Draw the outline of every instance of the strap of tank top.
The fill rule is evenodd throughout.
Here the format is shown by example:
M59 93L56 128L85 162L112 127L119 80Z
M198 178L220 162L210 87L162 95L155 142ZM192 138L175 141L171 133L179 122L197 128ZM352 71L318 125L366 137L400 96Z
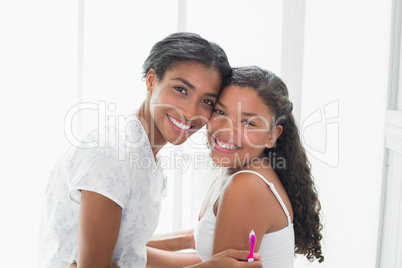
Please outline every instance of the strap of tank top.
M270 188L273 193L279 202L286 215L288 221L288 225L292 224L291 223L291 219L288 211L287 208L282 199L276 190L273 183L268 182L260 173L254 171L248 170L242 170L237 172L230 177L232 177L240 173L252 173L256 175L262 179Z
M233 175L231 176L230 176L224 184L222 188L220 190L216 197L214 198L212 203L210 204L208 209L212 209L212 211L215 204L222 194L226 187Z

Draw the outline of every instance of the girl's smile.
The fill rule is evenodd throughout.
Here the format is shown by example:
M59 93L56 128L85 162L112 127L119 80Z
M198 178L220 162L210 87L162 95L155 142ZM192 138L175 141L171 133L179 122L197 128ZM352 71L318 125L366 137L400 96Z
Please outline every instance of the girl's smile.
M240 162L241 166L257 158L264 157L263 153L264 149L272 147L279 133L281 132L275 131L282 126L271 127L274 120L273 115L268 107L254 89L235 85L230 85L223 89L220 96L208 125L208 140L212 149L211 151L212 159L219 165L229 167L238 167Z
M234 153L242 148L240 148L240 147L232 143L232 142L221 139L218 138L213 135L212 134L213 142L213 149L221 153L225 154L229 154Z

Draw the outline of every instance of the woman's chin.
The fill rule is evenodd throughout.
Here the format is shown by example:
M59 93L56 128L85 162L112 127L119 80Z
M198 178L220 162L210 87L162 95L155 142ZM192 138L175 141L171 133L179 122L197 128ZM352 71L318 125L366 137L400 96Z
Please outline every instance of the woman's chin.
M184 143L189 137L190 136L183 135L181 136L177 136L173 137L171 136L165 137L166 141L171 144L176 145L180 145Z

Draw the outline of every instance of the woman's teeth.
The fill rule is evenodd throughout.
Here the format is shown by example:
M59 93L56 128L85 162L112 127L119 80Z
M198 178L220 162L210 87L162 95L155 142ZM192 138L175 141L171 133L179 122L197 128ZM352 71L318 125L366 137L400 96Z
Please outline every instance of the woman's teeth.
M221 147L225 149L234 150L240 149L239 148L239 147L229 144L220 142L217 138L215 138L215 142Z
M169 120L176 126L180 128L181 129L185 130L190 129L191 125L187 125L183 124L172 117L168 115Z

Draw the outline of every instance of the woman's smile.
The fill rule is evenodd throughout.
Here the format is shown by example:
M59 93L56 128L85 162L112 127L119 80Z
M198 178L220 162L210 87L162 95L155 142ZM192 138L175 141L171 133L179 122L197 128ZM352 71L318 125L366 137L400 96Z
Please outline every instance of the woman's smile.
M191 62L177 64L166 72L162 78L158 78L153 70L150 70L147 77L147 86L150 93L150 110L151 116L157 127L159 141L155 142L162 145L167 142L177 145L181 144L186 141L188 137L204 126L210 117L220 89L221 80L219 72L214 68L205 67L203 64Z
M168 114L167 115L167 116L171 124L172 128L176 131L180 133L189 133L191 128L195 128L189 123L185 123L181 121L176 118L173 117Z

